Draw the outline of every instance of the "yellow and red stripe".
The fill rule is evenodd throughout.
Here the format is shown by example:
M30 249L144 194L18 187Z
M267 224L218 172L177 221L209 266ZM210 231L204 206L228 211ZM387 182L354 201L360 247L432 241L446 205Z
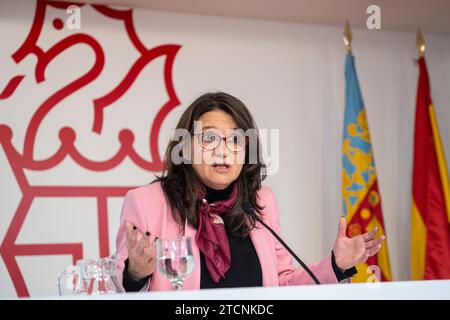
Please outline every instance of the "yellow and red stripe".
M450 188L444 152L440 138L438 125L431 98L428 74L425 60L422 56L419 60L419 77L415 125L413 171L411 217L411 278L415 280L426 279L450 279Z

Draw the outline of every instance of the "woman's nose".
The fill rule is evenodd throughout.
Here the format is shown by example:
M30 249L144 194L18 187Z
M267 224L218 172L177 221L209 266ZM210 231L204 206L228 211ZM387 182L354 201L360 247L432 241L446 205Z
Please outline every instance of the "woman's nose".
M218 157L221 157L226 158L228 155L229 150L228 149L224 140L225 139L221 139L218 145L214 150L214 155Z

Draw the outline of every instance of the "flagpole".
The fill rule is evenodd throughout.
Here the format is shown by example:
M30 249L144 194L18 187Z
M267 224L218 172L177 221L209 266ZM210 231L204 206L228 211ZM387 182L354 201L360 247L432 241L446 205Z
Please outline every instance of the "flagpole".
M344 44L346 49L348 53L351 53L351 49L352 35L351 30L348 19L347 19L345 23L345 27L343 37Z
M425 52L426 48L425 43L423 36L423 35L420 28L419 27L417 31L416 44L417 48L419 52L419 58L424 57Z

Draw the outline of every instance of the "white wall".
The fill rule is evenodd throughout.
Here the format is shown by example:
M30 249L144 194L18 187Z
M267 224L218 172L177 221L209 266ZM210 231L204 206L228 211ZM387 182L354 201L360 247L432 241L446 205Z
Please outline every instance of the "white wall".
M280 130L280 171L265 181L276 193L281 211L282 236L305 261L312 262L330 252L336 232L340 208L341 145L344 99L344 50L342 40L342 28L207 16L187 15L134 9L133 14L138 35L147 47L171 43L181 45L173 67L174 88L182 104L169 114L164 123L160 137L160 149L162 153L170 132L183 110L201 93L218 90L230 93L242 99L253 113L260 128ZM413 127L418 70L414 62L416 55L414 29L410 34L382 31L354 30L353 50L368 117L375 155L394 280L407 280L409 275L409 210ZM77 145L87 156L101 160L114 153L117 148L117 131L126 125L136 132L136 148L143 155L148 154L147 138L148 124L144 115L154 114L167 97L162 79L163 59L155 60L143 73L127 94L107 114L106 135L100 137L90 132L92 121L91 99L109 91L124 75L138 55L126 42L123 29L119 23L105 18L88 7L82 10L82 32L92 35L102 44L107 56L105 68L97 80L65 101L47 117L38 133L36 151L39 157L50 156L59 144L57 133L60 127L68 124L80 131ZM9 56L24 42L32 21L35 5L30 1L9 1L0 3L0 60L2 72L0 76L0 92L11 77L19 73L26 74L26 80L11 98L0 101L0 123L9 125L14 131L13 145L21 152L27 122L44 98L92 64L91 52L80 46L56 59L48 70L46 83L36 85L33 76L36 58L28 58L17 67ZM34 201L16 243L83 242L85 256L96 257L98 253L95 204L92 199L57 199L47 198ZM49 172L27 172L31 184L74 185L139 185L151 180L151 173L136 169L129 160L118 169L105 173L84 172L67 160ZM427 45L427 57L433 96L445 148L450 155L450 89L450 36L425 34ZM55 273L71 262L69 256L28 256L17 259L31 295L56 295ZM2 148L0 154L0 240L5 236L21 195ZM63 10L50 9L39 43L46 49L74 31L62 30L57 32L49 26L54 16L65 17ZM108 202L110 224L110 245L113 250L121 198L110 198ZM16 295L4 262L0 259L0 297Z

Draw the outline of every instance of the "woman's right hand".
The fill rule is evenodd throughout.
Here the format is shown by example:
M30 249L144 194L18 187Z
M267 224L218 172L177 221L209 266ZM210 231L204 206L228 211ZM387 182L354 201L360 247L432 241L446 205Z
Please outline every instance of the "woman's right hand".
M136 226L125 220L127 231L126 235L128 255L128 273L133 279L138 280L142 279L152 274L156 268L156 246L155 241L149 244L150 234L148 231L144 234L139 231ZM140 235L140 239L138 242L138 235Z

